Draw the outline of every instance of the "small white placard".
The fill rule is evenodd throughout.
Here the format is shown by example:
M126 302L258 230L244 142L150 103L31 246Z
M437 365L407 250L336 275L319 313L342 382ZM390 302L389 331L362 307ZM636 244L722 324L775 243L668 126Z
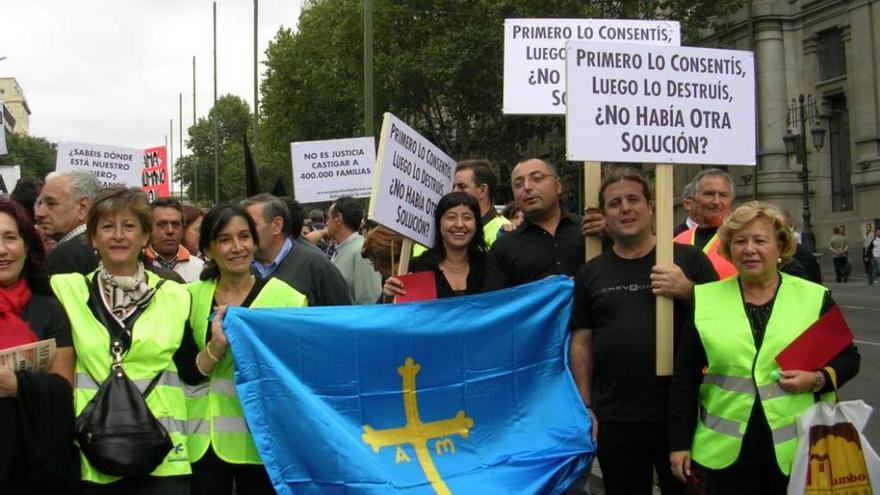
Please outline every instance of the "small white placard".
M129 187L142 187L142 171L144 167L144 151L139 149L70 142L59 142L57 150L56 171L69 170L87 170L95 175L102 187L114 185L123 185Z
M294 196L300 203L312 203L330 201L342 196L349 196L357 198L369 197L371 192L373 170L375 163L375 141L373 137L355 138L300 142L291 143Z

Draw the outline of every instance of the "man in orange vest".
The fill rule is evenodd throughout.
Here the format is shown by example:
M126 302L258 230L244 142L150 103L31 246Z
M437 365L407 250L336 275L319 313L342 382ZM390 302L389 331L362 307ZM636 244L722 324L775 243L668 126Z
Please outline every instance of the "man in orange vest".
M717 232L718 228L731 212L731 206L735 197L734 186L728 173L721 169L713 168L700 171L693 180L695 190L691 215L698 224L696 228L689 229L681 233L674 238L675 242L683 244L695 245L703 250L710 260L720 280L736 274L736 270L731 262L721 257L717 251L719 243Z

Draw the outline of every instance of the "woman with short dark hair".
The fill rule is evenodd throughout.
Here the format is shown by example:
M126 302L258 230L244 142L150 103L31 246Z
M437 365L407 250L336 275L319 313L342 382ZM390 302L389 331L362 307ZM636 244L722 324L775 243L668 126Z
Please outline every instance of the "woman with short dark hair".
M411 272L434 271L438 298L476 294L482 291L484 266L487 250L483 234L483 228L479 205L476 199L464 192L456 191L447 194L441 198L436 207L434 223L435 240L434 247L411 261L409 268ZM398 277L391 277L386 280L383 289L384 299L389 300L398 295L406 295L405 287Z

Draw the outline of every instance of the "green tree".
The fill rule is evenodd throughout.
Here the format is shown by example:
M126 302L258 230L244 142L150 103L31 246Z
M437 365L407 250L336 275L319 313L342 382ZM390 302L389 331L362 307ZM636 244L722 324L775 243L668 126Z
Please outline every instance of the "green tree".
M564 161L564 119L560 117L532 117L503 115L501 110L503 78L503 25L505 18L524 17L674 19L681 22L686 39L698 39L699 29L711 26L707 19L722 18L740 5L743 0L604 0L589 2L570 0L487 0L478 2L406 0L376 0L374 22L374 105L377 111L375 128L380 129L382 112L389 111L399 116L454 157L487 157L498 165L502 179L508 176L510 166L521 156L545 152L572 184L581 165ZM358 0L323 0L303 14L297 32L281 29L267 50L267 72L262 87L261 157L273 178L281 174L289 185L290 164L289 145L290 141L347 137L363 134L363 40L362 2Z
M21 165L21 177L34 177L42 179L55 168L56 154L56 145L41 137L16 134L7 134L6 139L8 154L0 156L0 165Z
M232 95L225 95L219 98L206 117L200 118L197 123L189 128L186 144L193 153L182 158L176 164L175 179L179 181L186 190L186 195L192 197L193 189L194 171L198 176L198 194L197 203L214 204L214 139L216 130L219 153L219 191L221 200L241 199L245 193L243 141L245 135L252 129L253 117L248 105L242 98Z

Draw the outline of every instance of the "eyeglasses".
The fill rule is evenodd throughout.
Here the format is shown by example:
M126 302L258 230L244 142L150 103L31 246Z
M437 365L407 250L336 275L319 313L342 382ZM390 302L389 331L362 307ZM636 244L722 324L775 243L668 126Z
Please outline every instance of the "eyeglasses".
M542 182L548 178L555 178L557 176L537 171L531 173L524 177L518 177L512 181L512 187L515 189L520 189L525 186L526 180L530 181L533 184L538 184Z

